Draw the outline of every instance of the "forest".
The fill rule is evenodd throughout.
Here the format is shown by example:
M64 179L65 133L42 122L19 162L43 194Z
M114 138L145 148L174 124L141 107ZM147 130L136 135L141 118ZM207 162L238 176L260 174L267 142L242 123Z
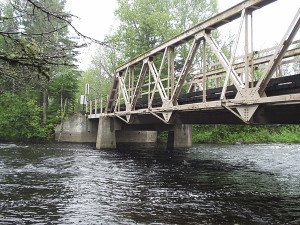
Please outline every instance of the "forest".
M66 0L6 0L0 2L0 141L28 141L33 142L52 141L55 127L63 121L75 113L82 113L82 107L79 103L80 95L85 92L85 84L90 84L90 98L94 98L107 95L110 89L110 82L117 67L128 60L166 41L192 26L218 13L218 7L217 0L167 0L163 1L147 0L136 0L132 1L118 0L118 6L115 13L119 23L102 41L92 39L79 32L72 23L74 16L65 10ZM217 125L206 126L195 125L193 129L193 140L197 143L224 143L241 142L245 143L264 142L284 142L291 143L300 142L300 127L295 125L258 126L250 125L239 126ZM97 52L93 57L90 67L83 71L79 70L77 59L80 50L91 44L97 45ZM230 48L233 42L229 39L225 43L225 47ZM183 48L181 52L182 57L187 54L187 50ZM165 133L161 133L160 138L165 139Z

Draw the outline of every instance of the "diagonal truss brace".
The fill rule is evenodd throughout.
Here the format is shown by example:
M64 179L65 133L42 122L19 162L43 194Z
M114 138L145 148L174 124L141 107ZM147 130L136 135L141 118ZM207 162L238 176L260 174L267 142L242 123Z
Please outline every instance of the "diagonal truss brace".
M259 95L262 95L264 92L277 67L280 63L281 62L283 57L293 40L293 39L296 35L300 27L300 8L299 8L293 20L288 29L281 42L278 46L268 66L265 71L264 75L259 81L257 85Z
M199 47L200 43L200 39L199 37L195 37L194 39L191 47L187 58L185 62L179 77L172 96L170 100L171 100L170 102L174 105L176 105L177 100L180 94L185 81L189 71L191 67L197 51Z
M230 65L230 63L225 55L219 47L215 40L213 38L210 34L205 33L204 36L205 39L211 48L218 58L220 62L226 71L226 72L230 74L232 80L238 91L239 92L245 87L243 82L236 72Z
M166 48L164 52L164 53L161 63L160 68L158 74L156 71L157 79L154 78L155 83L154 86L153 90L152 91L150 101L148 103L148 108L151 108L152 106L152 105L156 91L157 87L158 84L159 86L159 87L165 94L165 90L163 86L160 78L163 67L163 65L165 61L166 55L168 52L168 48ZM163 101L164 101L163 99L167 98L168 100L168 95L162 96L165 95L160 93L160 95ZM154 66L155 66L154 62L153 65ZM160 83L162 84L159 84Z
M163 102L169 99L168 98L168 97L165 90L160 78L160 74L157 70L155 66L153 61L148 61L149 68L152 75L154 79L155 83L155 87L153 91L155 94L155 89L157 88L159 92L161 98ZM152 105L152 102L148 104ZM151 99L152 101L152 98Z
M242 12L241 17L239 28L236 36L237 36L235 41L233 51L229 64L229 70L227 70L227 71L223 87L220 100L224 100L225 99L225 95L227 88L228 83L230 75L231 74L234 61L236 54L237 49L240 38L241 32L245 18L246 9L245 8Z
M134 93L132 97L132 100L130 105L130 109L127 110L131 111L134 110L135 107L141 90L142 85L144 81L146 73L147 73L148 69L147 65L146 65L149 60L147 59L145 60L144 60L141 71L140 72L139 76Z
M124 78L120 76L118 76L119 82L119 86L121 90L123 97L123 98L125 102L126 107L128 107L130 104L129 98L126 87L124 80Z

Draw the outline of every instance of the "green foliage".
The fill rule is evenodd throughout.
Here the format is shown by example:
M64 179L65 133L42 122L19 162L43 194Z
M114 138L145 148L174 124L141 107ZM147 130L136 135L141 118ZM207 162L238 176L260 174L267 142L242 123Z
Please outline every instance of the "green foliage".
M36 104L36 99L32 98L33 96L27 93L23 93L18 95L11 93L0 94L0 139L3 140L26 141L34 141L47 138L47 130L42 126L40 114L41 112L41 107Z
M159 45L194 25L210 17L217 12L217 0L167 0L163 1L147 0L136 0L132 1L122 0L118 0L119 6L116 12L116 17L120 20L120 24L114 32L106 38L111 43L118 48L122 50L122 52L119 56L119 61L124 62L154 47ZM180 53L183 57L186 55L187 49L185 48L180 49Z
M54 79L50 81L48 88L50 100L49 104L48 115L48 123L52 124L53 126L59 123L62 118L67 115L74 112L74 108L77 102L76 94L78 91L78 78L79 74L75 71L67 69L63 69Z
M67 99L72 102L76 101L75 100L76 93L78 89L78 81L77 79L78 75L76 71L70 70L64 70L57 76L52 80L50 82L48 87L50 96L51 97L53 98L53 101L60 102L62 98L62 100Z
M53 72L55 67L62 66L73 66L74 57L77 53L74 50L77 46L68 35L67 21L70 16L64 12L65 0L59 0L37 1L17 0L5 0L0 2L0 56L0 92L9 91L17 91L32 87L43 86L54 76Z
M111 84L111 78L102 75L101 72L100 68L91 67L84 71L81 75L81 76L79 80L79 87L78 98L85 93L85 84L90 84L90 94L89 98L92 99L99 99L103 96L105 98L108 93L109 93Z
M271 142L286 143L300 143L300 126L296 125L283 125L279 126L271 125L266 126L246 125L194 125L193 128L193 143L216 143L225 144L238 142L243 143L267 143Z

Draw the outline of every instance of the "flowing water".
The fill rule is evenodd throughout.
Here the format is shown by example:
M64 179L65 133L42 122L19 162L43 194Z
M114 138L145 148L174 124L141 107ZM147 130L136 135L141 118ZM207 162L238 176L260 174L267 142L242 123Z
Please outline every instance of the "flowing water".
M124 147L114 151L102 151L93 149L94 146L74 144L55 144L22 146L11 144L1 144L0 149L0 224L187 224L300 224L300 145L285 145L277 144L255 145L199 145L187 150L179 150L173 151L155 147Z

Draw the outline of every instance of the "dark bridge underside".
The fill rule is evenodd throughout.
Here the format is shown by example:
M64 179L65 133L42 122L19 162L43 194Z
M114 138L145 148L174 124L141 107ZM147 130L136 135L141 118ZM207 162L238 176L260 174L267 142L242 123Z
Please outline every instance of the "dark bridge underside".
M251 123L258 124L300 124L300 102L292 102L294 103L276 104L270 104L260 105L253 117ZM173 123L194 124L244 124L241 120L232 113L226 109L220 108L221 109L190 111L173 111L175 118ZM299 75L287 76L286 77L274 78L270 81L266 90L267 96L274 96L291 94L300 92L300 73ZM132 125L123 125L127 127L130 126L133 128L152 130L158 130L157 126L159 123L162 129L169 127L171 125L166 125L162 126L163 122L150 114L146 114L142 115L136 115ZM198 103L202 102L202 92L201 91L181 95L178 100L179 105ZM220 99L220 95L222 91L222 88L207 89L207 101L216 101ZM227 90L226 97L228 99L233 99L236 95L237 92L234 86L229 86ZM147 108L147 102L139 101L135 109L140 109ZM153 108L162 106L160 99L156 99L153 103ZM125 108L122 104L121 110L125 110Z
M260 106L253 118L252 124L300 124L300 102L299 104L281 105L270 105ZM217 110L204 110L196 111L174 112L176 117L174 123L177 124L179 123L186 124L244 124L242 121L227 110L223 109ZM155 131L172 129L173 125L165 124L158 119L151 115L140 115L135 118L134 123L129 125L124 123L122 125L122 129L133 130L153 130Z

